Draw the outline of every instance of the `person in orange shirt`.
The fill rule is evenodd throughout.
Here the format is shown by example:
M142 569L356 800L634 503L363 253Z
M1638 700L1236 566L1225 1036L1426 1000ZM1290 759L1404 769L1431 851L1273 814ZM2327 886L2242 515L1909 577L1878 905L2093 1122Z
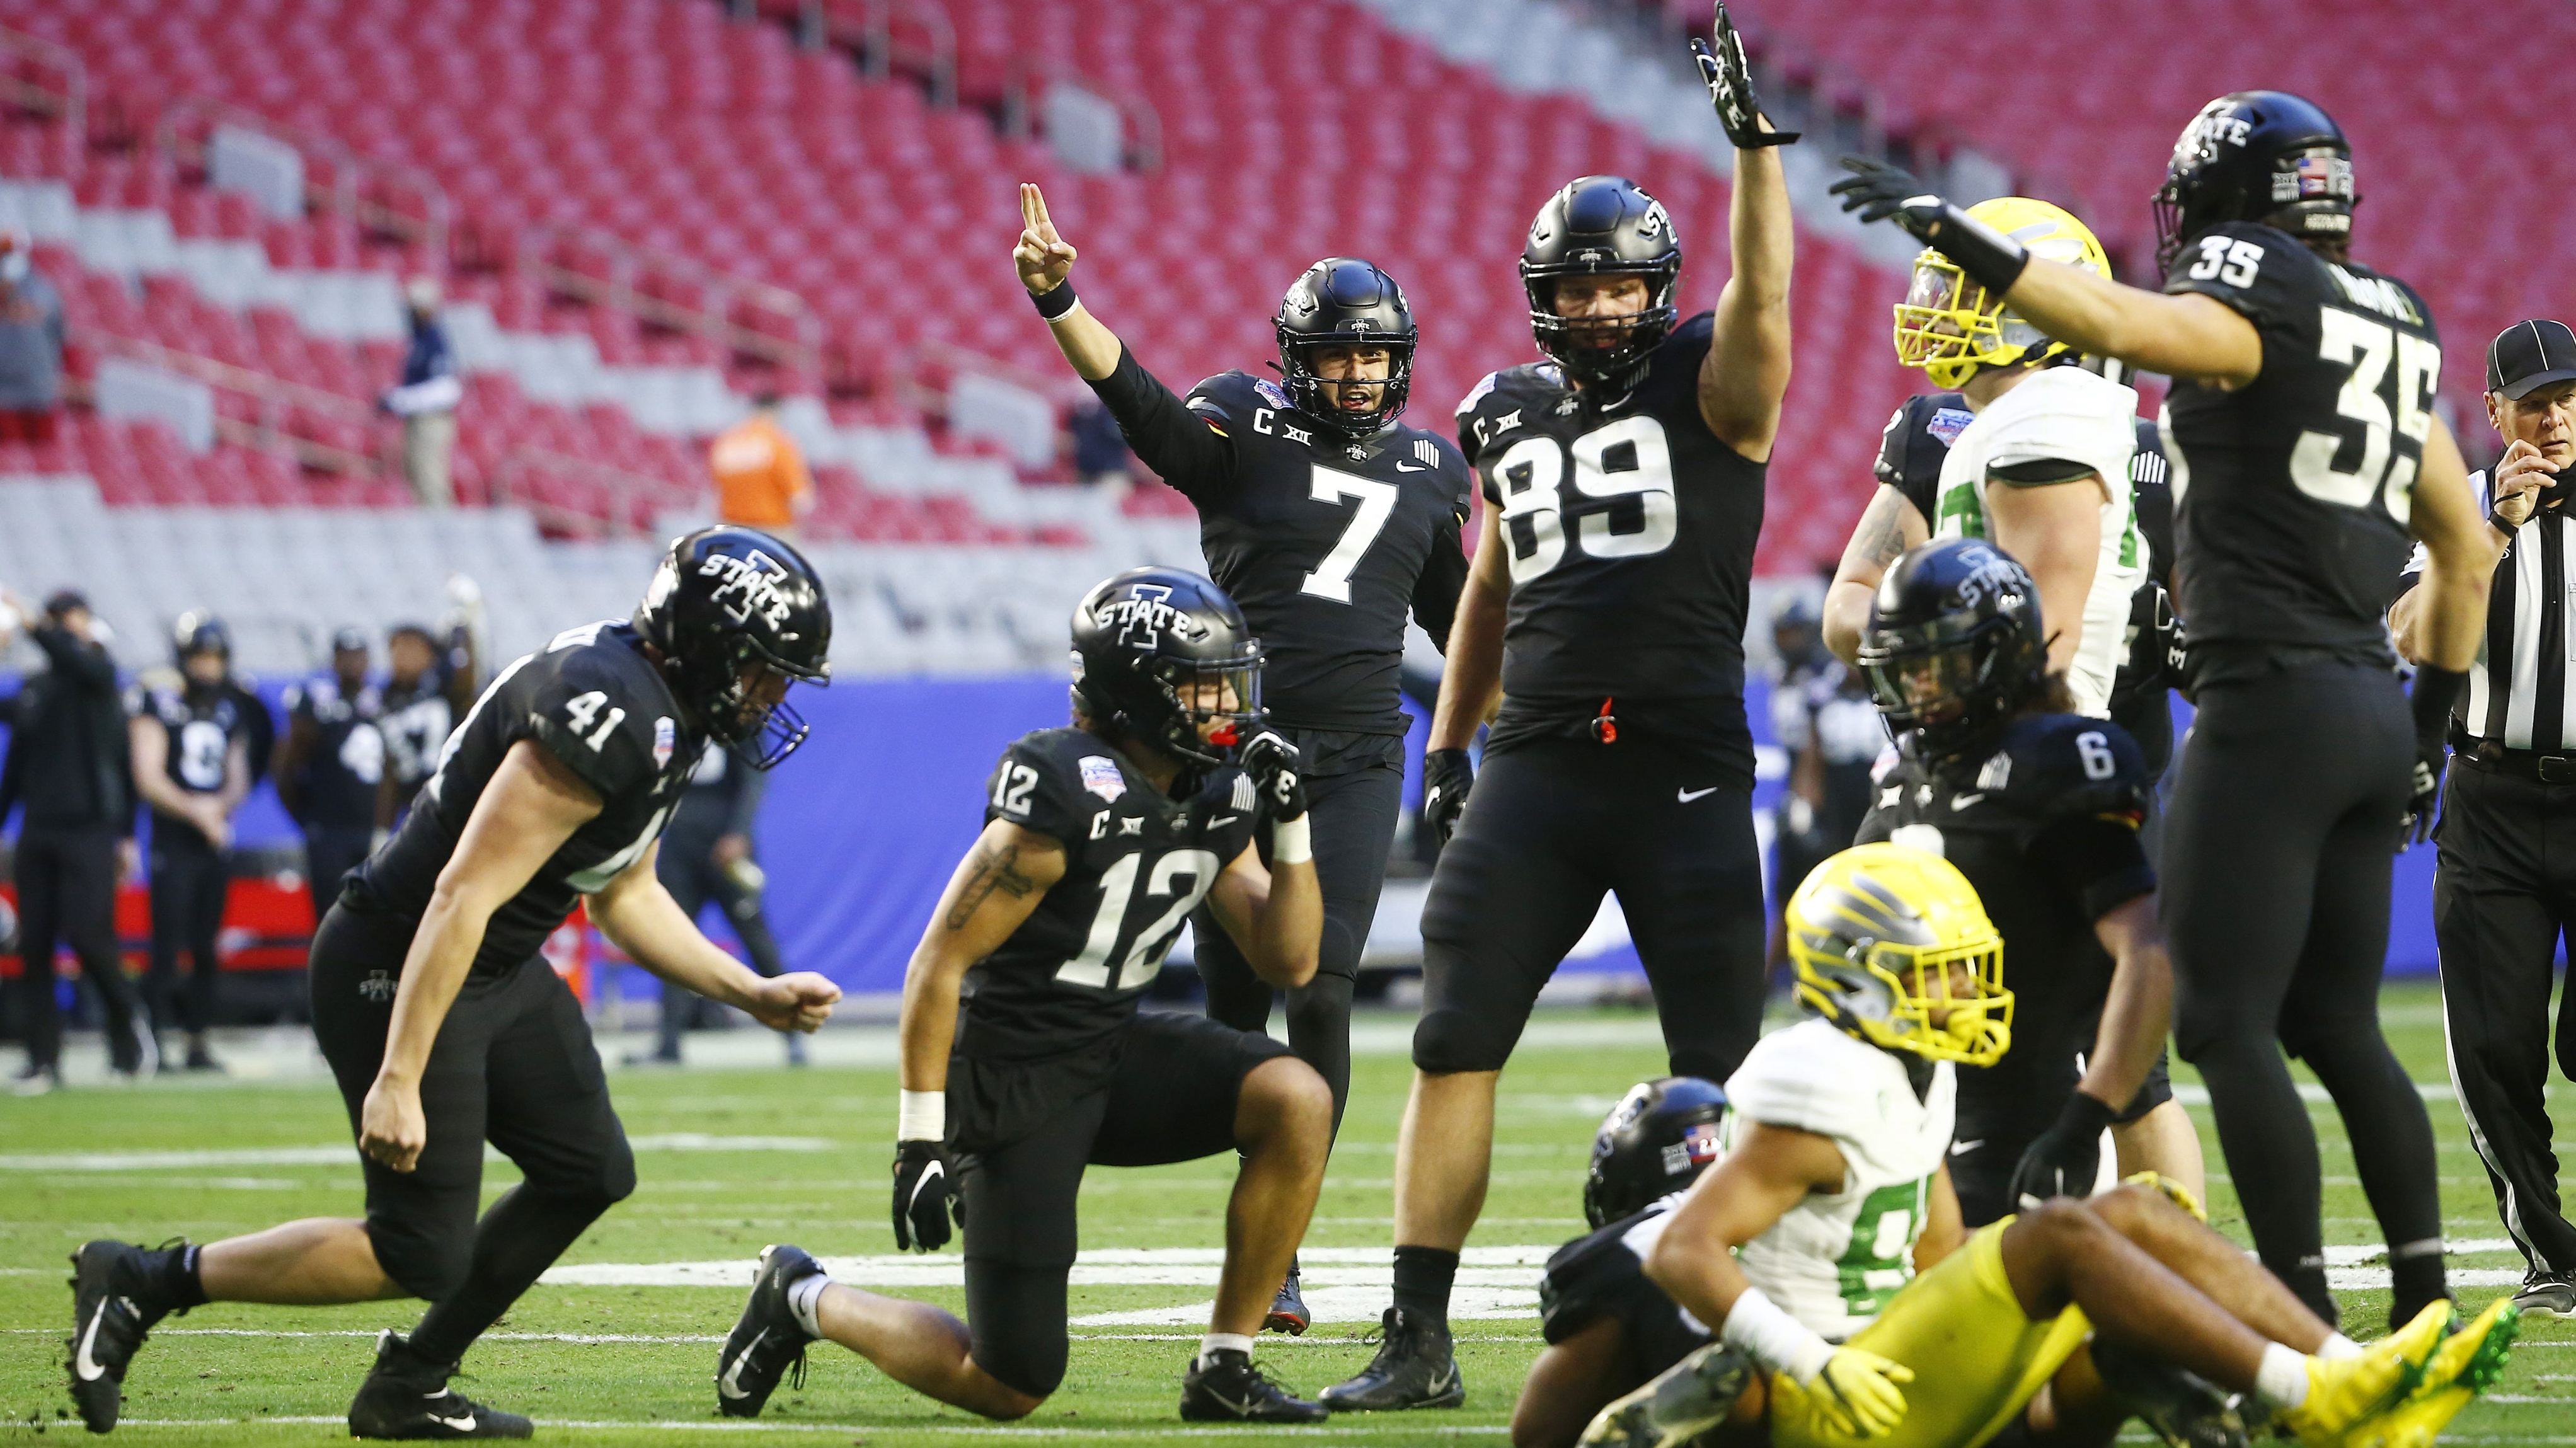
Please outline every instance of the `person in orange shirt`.
M756 396L754 414L719 435L710 447L710 461L717 487L719 515L724 523L757 528L783 538L791 538L797 520L812 507L815 497L812 479L796 443L778 424L780 396L772 391Z

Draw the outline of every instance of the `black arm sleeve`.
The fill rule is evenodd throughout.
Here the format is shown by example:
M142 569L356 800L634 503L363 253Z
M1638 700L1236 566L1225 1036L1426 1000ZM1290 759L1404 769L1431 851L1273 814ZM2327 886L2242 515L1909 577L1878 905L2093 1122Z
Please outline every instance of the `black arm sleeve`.
M114 662L104 647L84 643L64 628L40 624L28 629L28 635L48 657L50 667L62 677L75 683L83 693L112 697L116 687L116 670Z
M1122 349L1118 365L1109 377L1089 384L1118 422L1122 432L1139 459L1176 490L1194 497L1229 480L1235 453L1222 421L1198 415L1136 360L1131 350Z
M1444 655L1469 567L1458 532L1444 525L1436 530L1431 551L1418 576L1412 599L1412 615Z

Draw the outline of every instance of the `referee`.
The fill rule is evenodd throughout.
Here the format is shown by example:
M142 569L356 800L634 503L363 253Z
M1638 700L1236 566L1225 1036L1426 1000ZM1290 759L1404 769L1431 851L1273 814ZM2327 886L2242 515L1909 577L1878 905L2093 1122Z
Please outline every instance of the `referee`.
M2569 693L2571 567L2576 567L2576 514L2566 506L2569 483L2576 480L2576 333L2559 320L2516 322L2488 350L2486 409L2506 448L2492 474L2472 477L2490 499L2490 525L2506 544L2491 589L2485 641L2449 730L2459 768L2449 771L2439 830L2434 902L2447 1042L2454 1085L2507 1228L2530 1268L2516 1302L2524 1312L2576 1319L2576 1230L2563 1214L2544 1098L2551 1046L2548 1010L2556 943L2576 922L2576 697ZM2390 617L2402 651L2414 656L2420 546ZM2555 1034L2560 1070L2576 1078L2576 1007L2562 1004Z

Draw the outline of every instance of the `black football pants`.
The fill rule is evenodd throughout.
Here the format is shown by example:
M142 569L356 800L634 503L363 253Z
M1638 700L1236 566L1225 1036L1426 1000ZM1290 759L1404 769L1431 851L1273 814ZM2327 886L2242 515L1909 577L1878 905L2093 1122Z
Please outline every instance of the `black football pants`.
M765 978L784 974L785 964L762 907L761 893L746 889L712 857L721 830L673 828L666 832L657 861L657 876L680 908L694 922L709 900L719 904L742 943L752 968ZM662 980L658 1048L660 1055L676 1058L684 1030L693 1023L702 999L683 985Z
M1403 741L1393 736L1287 730L1308 761L1305 767L1312 849L1324 906L1317 975L1308 985L1287 991L1288 1040L1292 1051L1324 1077L1333 1092L1336 1129L1347 1098L1350 1071L1349 1024L1355 983L1380 896L1403 793ZM1274 995L1209 909L1203 906L1192 919L1192 937L1197 967L1207 987L1207 1015L1239 1031L1265 1032ZM1256 831L1256 846L1266 866L1270 856L1268 830Z
M2181 762L2162 853L2162 909L2177 979L2175 1047L2205 1078L2224 1154L2261 1261L2331 1323L2320 1224L2321 1176L2315 1134L2282 1055L2284 1050L2313 1069L2345 1123L2363 1187L2387 1240L2401 1308L2441 1283L2439 1179L2424 1102L2383 1038L2376 1009L2387 945L2392 856L2409 789L2414 733L2402 690L2384 667L2319 661L2199 689L2197 716Z
M2576 786L2552 785L2478 768L2455 755L2446 783L2434 896L2446 1040L2455 1090L2491 1184L2502 1221L2534 1270L2576 1273L2576 1234L2562 1208L2551 1123L2544 1104L2553 1041L2548 1008L2557 944L2576 921ZM2576 990L2561 1003L2554 1031L2558 1069L2576 1079Z
M1763 1003L1767 920L1760 855L1747 788L1700 759L1641 734L1606 745L1575 739L1530 741L1487 756L1457 829L1436 867L1424 914L1424 1002L1413 1043L1413 1064L1427 1072L1493 1071L1504 1067L1545 982L1590 926L1606 893L1616 893L1653 993L1673 1073L1724 1082L1758 1038Z
M600 1214L635 1189L633 1156L609 1099L598 1054L577 999L541 956L503 973L468 977L439 1028L419 1088L428 1141L411 1173L364 1160L367 1230L378 1264L403 1289L432 1302L411 1341L434 1360L455 1361ZM310 958L311 1014L318 1043L343 1095L353 1132L383 1059L394 996L416 922L342 902L330 908L317 930ZM479 1214L483 1150L486 1140L521 1169L523 1180Z
M14 867L18 896L22 967L20 997L24 1039L30 1065L53 1066L59 1060L60 1030L53 964L59 945L68 943L100 999L105 1014L111 1062L129 1070L140 1054L136 1017L137 997L125 974L114 918L119 831L110 824L88 826L26 825L17 842Z
M181 1029L193 1035L207 1030L213 1020L219 984L218 942L230 876L225 853L189 824L158 815L154 818L149 858L150 950L146 991L155 1030ZM192 959L185 992L180 989L178 960L183 949Z

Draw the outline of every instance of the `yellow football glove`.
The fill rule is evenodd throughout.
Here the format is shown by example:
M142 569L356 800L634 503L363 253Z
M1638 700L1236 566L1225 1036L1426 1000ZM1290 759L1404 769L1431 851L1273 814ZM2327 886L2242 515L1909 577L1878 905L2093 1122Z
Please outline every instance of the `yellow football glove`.
M1774 1392L1784 1406L1822 1426L1828 1436L1850 1439L1869 1439L1887 1436L1902 1422L1908 1407L1898 1385L1914 1380L1912 1368L1864 1350L1837 1346L1814 1377L1803 1384L1785 1372L1774 1381Z

